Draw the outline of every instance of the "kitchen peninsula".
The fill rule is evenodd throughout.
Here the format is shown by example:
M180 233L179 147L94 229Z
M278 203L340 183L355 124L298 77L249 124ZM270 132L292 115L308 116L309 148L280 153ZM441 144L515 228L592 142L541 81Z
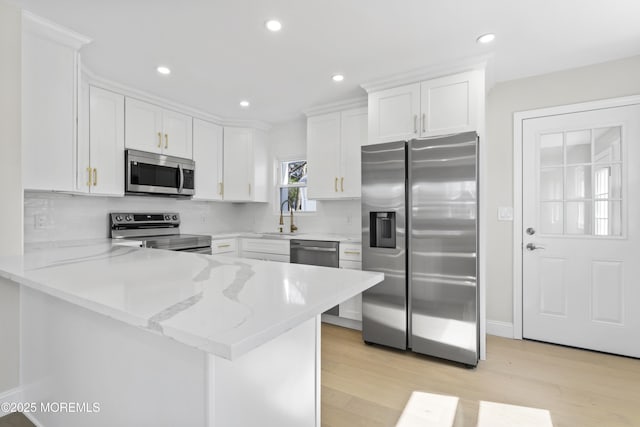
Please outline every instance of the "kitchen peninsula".
M26 415L46 427L67 426L246 426L251 425L320 426L320 313L382 281L384 275L376 273L120 246L113 246L108 239L86 243L51 244L25 250L25 256L0 258L0 280L3 286L21 286L21 401L73 403L75 411L24 411Z

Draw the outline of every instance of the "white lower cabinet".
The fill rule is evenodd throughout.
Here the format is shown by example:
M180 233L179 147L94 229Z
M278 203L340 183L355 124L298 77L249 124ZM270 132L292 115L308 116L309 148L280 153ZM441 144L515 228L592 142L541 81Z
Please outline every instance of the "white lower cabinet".
M212 254L217 255L221 255L238 256L238 244L237 246L238 238L229 238L225 239L212 239Z
M339 267L345 269L362 270L361 255L361 245L353 243L340 243L340 252ZM339 307L339 316L348 319L358 321L362 321L362 295L360 294L341 303Z
M240 256L242 257L254 259L275 261L284 262L290 262L290 258L289 254L290 250L290 244L289 240L276 240L253 238L240 238Z

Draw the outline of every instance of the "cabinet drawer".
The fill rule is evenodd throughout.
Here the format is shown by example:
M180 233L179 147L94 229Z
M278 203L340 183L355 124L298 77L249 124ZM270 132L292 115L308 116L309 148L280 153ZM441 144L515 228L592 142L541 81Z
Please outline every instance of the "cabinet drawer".
M212 240L212 254L234 253L238 254L237 253L237 239L233 238L234 239L222 239Z
M246 256L244 252L257 252L267 254L276 254L289 256L289 248L290 244L288 240L278 240L260 239L244 238L241 240L243 256Z
M246 258L259 260L266 261L275 261L280 262L289 263L290 259L289 255L273 254L268 253L252 252L243 252L243 257Z
M340 243L340 264L342 265L342 260L348 261L352 261L361 262L362 257L361 244L354 244L346 243L348 244Z

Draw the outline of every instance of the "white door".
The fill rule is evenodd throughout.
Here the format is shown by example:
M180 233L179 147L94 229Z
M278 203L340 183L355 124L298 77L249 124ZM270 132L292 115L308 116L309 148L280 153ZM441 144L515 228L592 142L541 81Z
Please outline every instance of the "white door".
M163 110L163 127L164 131L162 148L163 154L171 156L192 159L193 155L192 143L193 139L192 136L193 126L191 117L174 111Z
M195 186L195 191L194 199L203 200L221 200L222 196L223 128L219 125L196 119L193 120L193 158L196 163Z
M379 91L370 94L368 101L368 144L374 144L415 138L419 135L420 91L420 83L413 84Z
M334 199L339 198L340 186L341 114L337 112L307 118L307 148L308 176L307 191L309 199Z
M528 119L523 122L523 337L538 340L631 356L640 357L640 158L640 105L634 105Z
M341 113L341 144L340 167L341 174L340 179L340 197L349 198L359 198L361 195L361 146L366 145L368 136L367 123L367 108L360 108L358 109L348 110Z

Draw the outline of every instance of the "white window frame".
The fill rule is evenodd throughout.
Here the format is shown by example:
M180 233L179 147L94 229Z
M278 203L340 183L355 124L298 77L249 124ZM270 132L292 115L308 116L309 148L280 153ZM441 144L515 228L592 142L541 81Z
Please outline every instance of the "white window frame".
M276 165L273 167L276 172L276 183L274 191L274 213L280 216L280 192L282 188L300 188L307 187L307 184L281 184L282 170L282 164L285 162L299 161L308 160L306 155L300 155L298 156L290 156L278 158L275 159ZM316 211L295 211L294 216L315 216L320 210L320 203L316 202ZM289 214L288 210L282 214Z

